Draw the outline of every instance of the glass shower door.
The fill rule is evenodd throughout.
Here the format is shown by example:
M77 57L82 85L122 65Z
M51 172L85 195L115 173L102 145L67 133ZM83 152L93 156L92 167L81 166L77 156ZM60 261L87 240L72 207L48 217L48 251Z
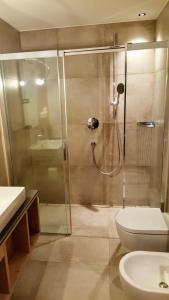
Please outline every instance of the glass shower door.
M165 184L162 179L168 177L163 175L167 164L163 162L164 156L164 141L166 105L166 88L168 65L168 42L155 42L149 43L127 44L127 66L126 107L125 140L125 204L133 206L143 206L160 207L165 201Z
M6 111L9 136L11 161L12 163L12 184L26 186L27 190L32 189L38 189L40 200L40 213L41 231L47 233L57 233L66 234L70 233L70 209L68 195L68 165L66 143L66 122L63 85L61 85L58 58L57 51L11 54L4 56L2 63L2 69Z

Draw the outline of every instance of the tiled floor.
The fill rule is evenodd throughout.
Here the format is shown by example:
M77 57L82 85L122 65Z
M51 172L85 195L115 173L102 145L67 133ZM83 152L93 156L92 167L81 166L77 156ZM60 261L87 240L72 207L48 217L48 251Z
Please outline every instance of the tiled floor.
M71 209L72 215L72 229L73 235L78 236L102 237L107 238L116 238L118 237L115 224L115 216L118 212L120 208L114 207L88 206L76 205L72 205Z
M114 225L114 216L117 210L113 208L103 208L97 207L97 211L87 208L80 208L76 209L72 208L73 230L73 235L68 237L60 236L40 236L38 242L32 251L27 263L22 270L11 299L14 300L125 300L125 296L122 290L120 283L118 269L119 260L124 253L124 251L121 247Z

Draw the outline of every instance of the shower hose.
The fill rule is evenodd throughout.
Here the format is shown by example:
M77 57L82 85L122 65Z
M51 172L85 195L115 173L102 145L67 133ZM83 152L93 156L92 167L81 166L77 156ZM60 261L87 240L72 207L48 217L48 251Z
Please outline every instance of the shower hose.
M92 154L92 156L93 162L96 168L101 174L109 176L113 176L117 175L120 171L122 167L122 147L120 133L119 125L117 119L117 114L115 114L113 119L114 119L115 132L117 137L118 159L118 166L114 166L110 172L109 170L109 172L105 170L100 167L96 160L95 154L96 144L95 142L91 142Z

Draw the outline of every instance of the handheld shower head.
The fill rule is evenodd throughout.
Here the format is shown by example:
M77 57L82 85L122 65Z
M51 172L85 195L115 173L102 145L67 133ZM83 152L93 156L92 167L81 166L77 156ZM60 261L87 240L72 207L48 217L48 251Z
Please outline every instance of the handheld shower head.
M113 118L116 118L117 114L118 108L120 97L120 95L124 93L124 85L123 83L119 83L117 86L117 97L115 97L111 103L112 104L114 108L113 113Z

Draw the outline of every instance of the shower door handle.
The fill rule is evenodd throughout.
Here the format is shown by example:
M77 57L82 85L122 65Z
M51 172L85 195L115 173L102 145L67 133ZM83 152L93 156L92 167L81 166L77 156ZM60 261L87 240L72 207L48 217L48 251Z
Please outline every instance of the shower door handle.
M137 122L137 126L149 128L155 128L156 125L154 121L142 121L140 122L141 121Z
M67 159L67 146L65 142L63 142L63 156L65 162Z

